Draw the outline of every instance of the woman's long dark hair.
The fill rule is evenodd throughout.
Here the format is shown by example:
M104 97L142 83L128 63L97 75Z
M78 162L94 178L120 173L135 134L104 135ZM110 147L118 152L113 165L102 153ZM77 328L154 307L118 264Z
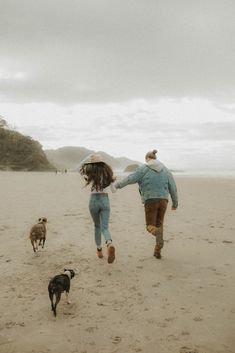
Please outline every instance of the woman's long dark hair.
M103 189L107 187L114 181L113 172L110 166L103 162L100 162L96 163L91 163L85 164L80 168L80 172L81 174L84 178L86 182L86 186L90 184L91 184L91 190L94 191L94 190L99 191L103 191Z

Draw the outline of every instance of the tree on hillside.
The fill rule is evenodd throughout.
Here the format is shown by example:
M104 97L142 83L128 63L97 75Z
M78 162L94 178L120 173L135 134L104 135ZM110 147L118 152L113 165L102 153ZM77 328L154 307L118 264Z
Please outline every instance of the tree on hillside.
M0 117L0 128L4 128L8 127L8 125L5 119L1 116Z

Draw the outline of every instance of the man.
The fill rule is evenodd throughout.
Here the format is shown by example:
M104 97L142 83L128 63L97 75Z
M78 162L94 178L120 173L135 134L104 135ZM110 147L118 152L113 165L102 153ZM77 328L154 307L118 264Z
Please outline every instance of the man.
M176 210L178 206L177 188L172 173L156 158L157 150L152 151L147 153L145 157L146 162L143 166L139 167L136 171L120 181L117 181L114 185L118 190L130 184L138 183L142 201L145 207L145 214L147 231L156 237L156 244L154 250L154 256L159 259L161 259L161 250L164 244L163 235L163 228L164 216L167 208L169 193L172 200L172 210Z

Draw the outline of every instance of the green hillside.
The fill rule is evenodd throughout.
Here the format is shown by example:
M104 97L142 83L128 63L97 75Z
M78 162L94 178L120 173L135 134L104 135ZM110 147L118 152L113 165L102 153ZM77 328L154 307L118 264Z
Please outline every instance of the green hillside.
M32 139L31 137L25 136L16 131L12 130L8 128L5 120L0 117L0 170L27 171L47 171L55 169L52 164L48 161L46 156L39 142Z

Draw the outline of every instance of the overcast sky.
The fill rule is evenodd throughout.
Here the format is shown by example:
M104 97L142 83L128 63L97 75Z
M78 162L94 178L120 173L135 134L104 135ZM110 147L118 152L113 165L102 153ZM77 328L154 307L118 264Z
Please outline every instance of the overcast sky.
M56 0L0 0L0 115L19 131L39 140L44 148L56 148L69 145L86 147L97 151L102 150L114 156L123 156L142 161L146 152L154 148L159 149L159 158L171 168L224 169L235 169L235 4L233 0Z

